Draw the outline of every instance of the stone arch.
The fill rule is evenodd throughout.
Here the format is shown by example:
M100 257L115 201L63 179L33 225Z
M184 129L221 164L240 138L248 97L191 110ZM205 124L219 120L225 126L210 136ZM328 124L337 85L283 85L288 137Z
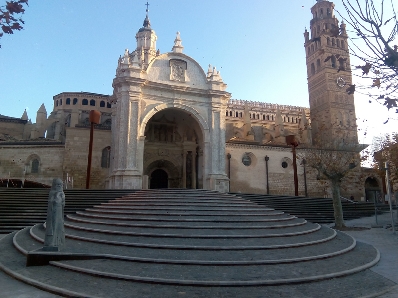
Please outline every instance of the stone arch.
M364 183L365 189L365 200L368 202L372 202L383 203L382 192L382 186L381 188L382 183L380 180L375 177L367 177Z
M209 131L209 127L207 122L197 110L192 107L185 105L177 103L164 103L155 107L148 111L141 122L139 134L141 136L145 135L145 131L148 121L157 113L163 110L168 109L178 109L186 112L192 115L199 125L202 131L203 142L208 142L210 139Z
M157 170L160 169L166 172L169 180L168 185L169 188L180 188L181 186L180 182L181 174L176 165L176 162L172 159L168 157L154 157L152 158L146 162L146 165L144 165L144 169L143 174L148 176L150 178L152 173ZM150 180L149 183L149 187L151 183L151 181Z

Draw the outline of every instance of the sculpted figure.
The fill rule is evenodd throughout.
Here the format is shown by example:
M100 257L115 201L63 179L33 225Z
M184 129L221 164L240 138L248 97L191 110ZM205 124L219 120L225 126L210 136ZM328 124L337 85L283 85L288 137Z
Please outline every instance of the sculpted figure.
M53 179L52 187L49 194L47 214L46 227L45 239L44 246L44 250L59 250L60 247L64 245L65 241L64 220L64 216L65 196L63 190L63 183L61 179Z

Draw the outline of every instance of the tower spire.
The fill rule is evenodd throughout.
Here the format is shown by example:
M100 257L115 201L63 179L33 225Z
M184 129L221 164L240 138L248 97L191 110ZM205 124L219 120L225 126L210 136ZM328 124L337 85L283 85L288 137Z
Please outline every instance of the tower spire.
M147 7L146 10L146 17L144 21L143 26L145 28L149 28L151 27L149 18L148 14L149 10L149 4L148 2L144 5Z

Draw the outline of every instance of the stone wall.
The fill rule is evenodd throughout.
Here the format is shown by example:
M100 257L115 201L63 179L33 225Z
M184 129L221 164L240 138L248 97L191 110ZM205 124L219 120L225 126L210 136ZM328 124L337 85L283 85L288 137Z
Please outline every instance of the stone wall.
M226 154L231 154L230 187L231 192L266 194L266 167L265 156L269 156L268 165L269 194L294 195L294 178L292 160L292 149L288 147L275 147L260 145L237 144L227 143L226 150ZM353 172L344 179L341 189L341 195L348 198L352 195L357 201L365 196L364 184L366 179L369 175L363 172L359 168L353 170ZM317 179L317 171L307 166L306 171L307 194L311 197L318 197L331 196L330 186L328 181ZM299 195L303 197L305 193L304 170L299 159L297 162ZM245 166L244 162L248 164L246 156L250 156L250 164ZM228 160L226 156L226 171L228 174ZM297 154L300 155L300 149L297 149Z
M64 147L62 144L55 145L51 144L33 145L26 145L17 144L13 145L0 145L0 179L14 178L15 179L25 179L45 184L50 185L53 178L63 178L62 165L63 161ZM38 173L31 173L31 163L33 159L39 159L39 168Z

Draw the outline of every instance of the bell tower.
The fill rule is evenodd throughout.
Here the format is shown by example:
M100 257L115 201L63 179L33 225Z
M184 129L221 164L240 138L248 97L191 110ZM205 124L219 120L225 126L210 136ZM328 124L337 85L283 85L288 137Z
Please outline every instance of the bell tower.
M334 141L346 144L358 144L356 119L353 92L349 92L349 88L352 83L352 78L349 53L347 41L346 25L338 21L334 14L334 3L324 0L317 0L316 4L311 8L312 18L310 22L310 33L306 29L304 33L308 82L309 98L312 126L313 138L314 142Z

